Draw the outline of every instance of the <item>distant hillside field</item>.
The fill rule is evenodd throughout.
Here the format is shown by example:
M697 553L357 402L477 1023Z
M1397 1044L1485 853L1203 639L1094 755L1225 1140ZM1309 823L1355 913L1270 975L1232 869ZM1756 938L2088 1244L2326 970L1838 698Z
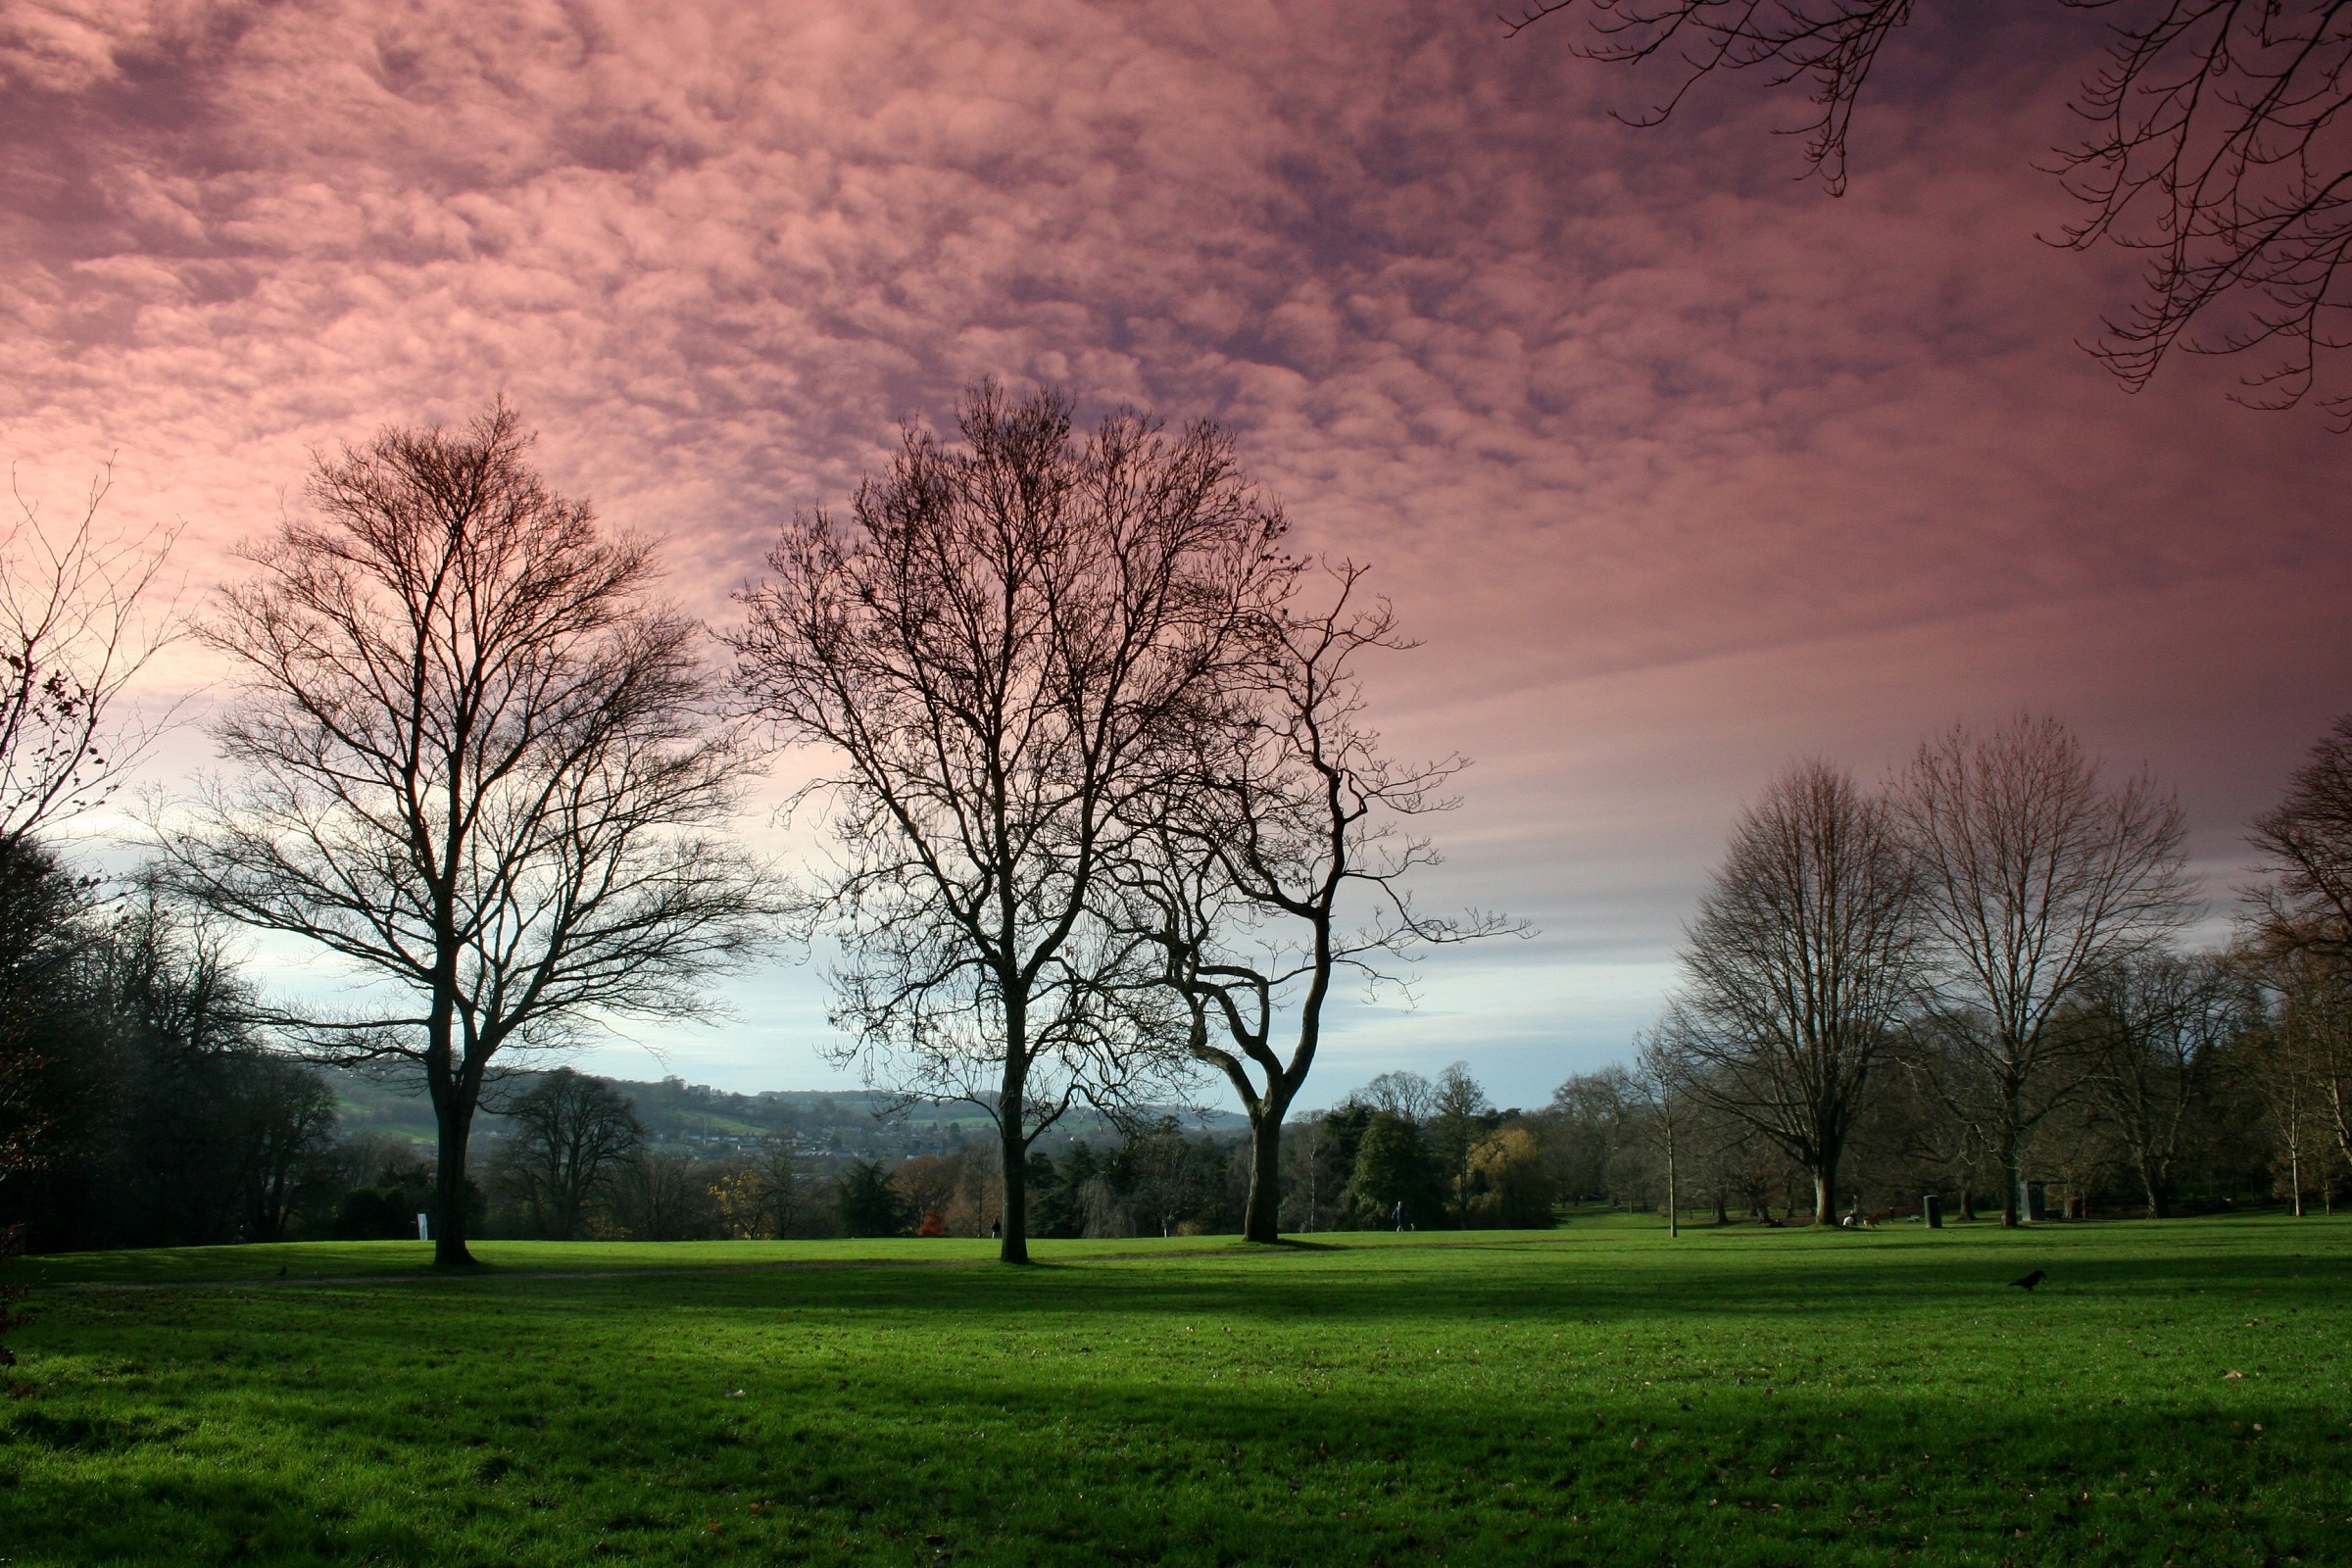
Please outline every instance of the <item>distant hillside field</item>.
M790 1139L808 1152L893 1161L995 1138L993 1123L972 1104L919 1104L884 1115L886 1097L866 1091L772 1091L747 1096L670 1078L653 1082L607 1079L631 1102L655 1146L719 1155L768 1138ZM435 1124L420 1082L332 1067L324 1073L337 1099L343 1132L380 1134L427 1146L435 1142ZM1079 1138L1115 1142L1118 1134L1102 1117L1084 1111L1068 1116L1041 1146L1050 1152ZM1237 1112L1185 1112L1181 1118L1196 1131L1238 1135L1248 1124ZM501 1121L492 1107L477 1124L486 1139L497 1137ZM508 1097L526 1089L535 1076L519 1073L502 1088Z
M484 1244L478 1275L432 1277L416 1244L322 1244L49 1256L13 1264L39 1321L13 1334L24 1396L0 1402L0 1555L28 1563L1233 1564L2152 1565L2352 1563L2352 1221L2258 1217L1933 1232L1664 1231L1647 1218L1592 1217L1544 1234L1336 1235L1259 1250L1223 1239L1039 1244L1039 1268L998 1266L984 1242Z

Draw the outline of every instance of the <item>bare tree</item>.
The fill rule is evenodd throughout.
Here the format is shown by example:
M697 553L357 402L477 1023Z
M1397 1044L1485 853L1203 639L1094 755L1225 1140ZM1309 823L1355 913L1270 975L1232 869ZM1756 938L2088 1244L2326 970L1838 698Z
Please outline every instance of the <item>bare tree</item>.
M1251 1166L1244 1235L1262 1244L1279 1240L1281 1127L1314 1064L1335 981L1351 972L1372 987L1398 982L1418 948L1495 934L1507 926L1492 914L1433 915L1416 908L1406 885L1413 872L1440 859L1429 840L1407 830L1414 818L1454 808L1446 788L1466 764L1459 757L1403 765L1382 755L1379 735L1367 725L1355 659L1368 649L1403 650L1389 604L1356 605L1364 567L1344 563L1331 569L1331 602L1308 610L1288 602L1261 617L1259 645L1221 710L1196 730L1194 751L1153 791L1136 798L1138 839L1152 851L1130 859L1112 880L1127 901L1119 918L1158 947L1162 980L1184 999L1190 1014L1189 1052L1232 1084L1251 1123ZM1377 1104L1417 1123L1439 1109L1439 1092L1416 1074L1382 1074L1364 1093Z
M1962 1079L1946 1085L1957 1111L1973 1102L1990 1107L1989 1141L2003 1173L2003 1225L2018 1223L2022 1162L2031 1129L2082 1082L2088 1070L2062 1019L2093 976L2155 949L2195 912L2182 852L2183 820L2177 801L2142 772L2110 791L2073 735L2053 719L2021 717L1984 736L1959 726L1918 749L1894 795L1918 879L1933 962L1925 1028L1937 1032Z
M1117 413L1076 439L1067 399L1050 392L1017 401L986 382L961 402L959 451L910 426L888 474L861 484L847 526L820 513L795 520L770 558L771 578L743 594L749 618L733 639L748 701L788 739L824 748L839 765L809 789L829 805L837 863L807 904L807 923L842 942L836 1019L870 1077L914 1098L972 1102L996 1120L1004 1171L1004 1260L1027 1260L1026 1152L1033 1140L1082 1099L1111 1109L1163 1093L1183 1060L1183 1033L1155 1014L1152 989L1124 983L1141 947L1100 918L1097 898L1125 839L1128 804L1162 778L1179 736L1209 707L1291 566L1275 550L1283 521L1238 471L1229 438L1205 422L1171 435L1150 417Z
M1452 1203L1456 1222L1464 1228L1469 1226L1469 1166L1471 1151L1495 1108L1464 1061L1457 1060L1442 1070L1436 1085L1436 1102L1429 1124L1430 1149Z
M559 1240L574 1240L582 1234L590 1205L644 1142L644 1130L629 1100L605 1081L560 1065L500 1110L511 1126L503 1162L515 1180L542 1233Z
M0 839L11 843L88 810L113 794L116 779L153 744L165 720L123 711L124 691L178 630L173 607L157 599L172 533L156 530L120 540L104 537L96 520L110 485L101 477L74 522L56 527L42 521L37 504L15 492L19 517L0 532Z
M2252 839L2268 875L2250 894L2251 912L2245 946L2257 971L2284 998L2290 999L2291 1037L2276 1043L2278 1051L2301 1063L2326 1113L2341 1156L2352 1163L2352 1027L2345 1026L2352 1017L2352 714L2339 718L2293 776L2281 804L2255 819Z
M610 1219L629 1241L662 1242L709 1239L722 1234L720 1209L703 1169L688 1154L644 1146L617 1171L609 1207Z
M790 1137L772 1136L761 1141L752 1158L729 1178L727 1198L738 1229L745 1235L791 1239L833 1234L838 1221L834 1191L819 1160L797 1153Z
M1636 1059L1630 1079L1641 1107L1640 1129L1662 1161L1666 1180L1666 1202L1670 1238L1679 1238L1681 1157L1686 1150L1692 1109L1685 1084L1690 1066L1677 1032L1660 1027L1636 1038Z
M2260 855L2268 878L2252 894L2256 942L2274 952L2301 949L2340 957L2352 957L2352 714L2339 718L2292 779L2280 805L2256 818L2250 840Z
M1392 1070L1377 1075L1348 1098L1354 1102L1417 1125L1434 1114L1437 1103L1437 1087L1421 1074L1407 1070Z
M396 1059L420 1066L437 1120L436 1262L468 1263L463 1196L467 1145L486 1076L503 1051L565 1046L601 1015L684 1015L704 1008L696 982L756 951L774 912L760 872L718 834L760 758L716 725L695 622L652 597L659 575L648 544L604 535L587 505L552 494L525 461L528 439L503 404L463 430L388 428L367 447L319 459L309 488L315 518L288 521L244 555L254 575L227 593L199 634L239 664L242 687L214 728L221 751L242 769L156 827L157 847L173 886L249 926L304 938L393 995L380 1005L288 1012L279 1019L317 1059Z
M2331 1197L2335 1181L2352 1165L2352 962L2313 942L2263 940L2277 933L2259 928L2235 953L2238 967L2267 995L2269 1011L2263 1027L2249 1036L2248 1068L2268 1113L2278 1156L2283 1158L2296 1213L2300 1215L2307 1171L2314 1167L2329 1170L2319 1182L2323 1192Z
M1833 1224L1838 1168L1869 1080L1912 993L1917 926L1914 874L1890 811L1842 771L1823 762L1805 762L1777 778L1736 826L1729 851L1689 929L1680 959L1688 982L1667 1022L1690 1068L1683 1076L1690 1095L1750 1125L1806 1170L1814 1185L1814 1223Z
M2082 1024L2089 1039L2089 1069L2084 1088L2099 1126L2115 1141L2141 1187L2149 1218L2169 1216L2181 1145L2205 1107L2229 1047L2257 1023L2259 1014L2249 989L2231 966L2215 957L2155 952L2099 971L2084 986Z
M2080 250L2108 241L2148 256L2140 297L2092 349L2129 390L2143 386L2173 348L2211 355L2273 348L2274 363L2246 377L2246 402L2286 408L2315 393L2322 356L2352 344L2352 142L2345 137L2352 97L2352 0L2163 0L2111 26L2106 64L2082 87L2076 108L2092 128L2079 145L2060 152L2058 171L2087 212L2056 241ZM1775 85L1802 82L1813 112L1804 128L1808 166L1834 195L1844 191L1851 118L1884 44L1912 18L1914 0L1534 0L1508 24L1513 33L1554 14L1584 9L1596 37L1573 46L1589 58L1629 64L1672 60L1678 77L1664 101L1632 122L1657 124L1699 80L1717 72L1757 71ZM2318 393L2317 401L2340 426L2352 427L2352 390ZM2107 10L2114 0L2060 0L2074 10Z
M1592 1072L1573 1076L1558 1086L1544 1113L1547 1123L1545 1146L1565 1194L1573 1200L1604 1194L1613 1201L1621 1196L1613 1179L1633 1127L1640 1096L1627 1067L1613 1062Z
M1311 1233L1319 1229L1319 1218L1324 1206L1323 1159L1332 1141L1329 1127L1321 1117L1309 1117L1294 1131L1287 1179L1291 1188L1292 1209L1300 1222L1293 1228ZM1252 1176L1254 1180L1255 1161L1252 1148Z
M1969 1035L1972 1020L1946 1016L1927 1007L1907 1018L1895 1053L1904 1074L1886 1087L1901 1154L1954 1194L1954 1211L1961 1220L1975 1221L1978 1199L2002 1185L1995 1163L1996 1130L2003 1122L1997 1095L1990 1093L1977 1070L1983 1054Z

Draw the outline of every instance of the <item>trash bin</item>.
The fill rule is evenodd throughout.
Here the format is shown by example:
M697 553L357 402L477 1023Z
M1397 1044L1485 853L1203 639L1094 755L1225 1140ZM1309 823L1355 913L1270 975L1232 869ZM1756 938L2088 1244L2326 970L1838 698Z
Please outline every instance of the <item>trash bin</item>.
M1922 1212L1925 1223L1929 1228L1943 1228L1943 1207L1940 1196L1932 1194L1922 1197Z

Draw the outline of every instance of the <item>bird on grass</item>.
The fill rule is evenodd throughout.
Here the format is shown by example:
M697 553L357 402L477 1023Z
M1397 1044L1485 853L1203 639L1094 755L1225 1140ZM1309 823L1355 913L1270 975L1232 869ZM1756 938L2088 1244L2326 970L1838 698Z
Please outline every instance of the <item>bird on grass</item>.
M288 1267L281 1264L276 1273L276 1277L283 1278L287 1276L288 1272Z
M2013 1287L2031 1292L2047 1277L2044 1271L2037 1269L2025 1276L2010 1282Z

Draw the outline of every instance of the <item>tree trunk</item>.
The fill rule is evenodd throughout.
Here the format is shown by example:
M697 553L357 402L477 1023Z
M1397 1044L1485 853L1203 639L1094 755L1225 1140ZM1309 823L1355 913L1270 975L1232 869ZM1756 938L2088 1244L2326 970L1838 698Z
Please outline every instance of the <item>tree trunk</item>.
M1666 1147L1667 1162L1667 1204L1670 1238L1679 1238L1679 1198L1675 1143L1670 1126L1668 1132Z
M466 1155L473 1108L461 1079L435 1098L438 1141L434 1201L430 1213L435 1267L465 1267L476 1263L467 1247L465 1205Z
M1279 1223L1282 1128L1288 1101L1280 1096L1279 1088L1270 1084L1268 1095L1251 1107L1251 1163L1250 1187L1245 1215L1244 1239L1251 1243L1272 1245L1279 1242Z
M1834 1162L1825 1162L1813 1174L1814 1196L1814 1210L1812 1223L1817 1226L1835 1226L1837 1222L1835 1211L1835 1191L1836 1167Z
M435 1267L466 1267L476 1263L466 1245L465 1203L466 1149L479 1092L478 1066L458 1052L456 943L445 918L436 920L436 960L432 977L433 997L427 1019L425 1062L428 1098L435 1113L437 1140L435 1185L430 1217Z
M2018 1104L2024 1089L2021 1082L2011 1081L2002 1086L2000 1161L2004 1180L2001 1222L2004 1228L2018 1228L2022 1223L2023 1186L2021 1114Z
M1025 999L1008 996L1006 1004L1006 1058L997 1111L1001 1138L1003 1206L1000 1261L1022 1265L1030 1262L1026 1233L1026 1161L1027 1140L1024 1134L1026 1058Z
M1026 1149L1020 1133L1023 1105L1020 1088L1009 1084L1000 1100L999 1111L1002 1117L1001 1163L1004 1190L1000 1261L1023 1265L1030 1260L1026 1241Z

